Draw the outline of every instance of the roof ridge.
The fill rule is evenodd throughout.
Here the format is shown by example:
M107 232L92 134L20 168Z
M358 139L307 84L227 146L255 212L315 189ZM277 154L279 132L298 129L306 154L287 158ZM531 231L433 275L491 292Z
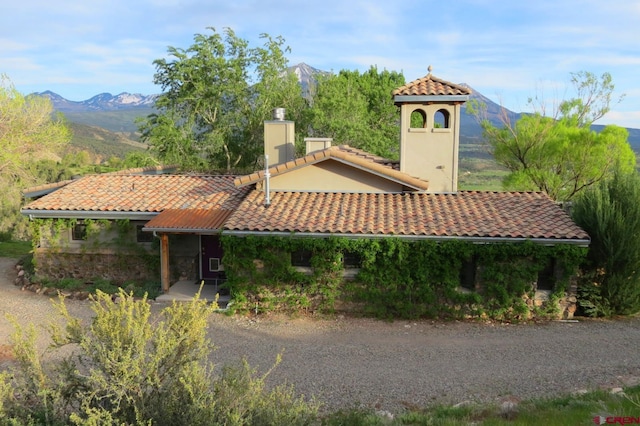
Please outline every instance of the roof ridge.
M176 170L180 167L177 165L158 165L156 166L152 166L138 167L120 170L104 173L95 173L91 175L122 175L137 174L146 172L151 171L162 172Z
M271 177L326 160L330 158L338 159L357 166L362 167L370 171L415 188L421 190L427 190L429 185L428 181L407 174L382 163L383 161L390 162L392 161L360 149L351 147L346 145L341 145L331 146L318 151L314 151L302 157L282 163L273 165L268 168ZM265 170L259 170L248 175L240 176L234 180L234 184L239 187L256 183L265 179Z

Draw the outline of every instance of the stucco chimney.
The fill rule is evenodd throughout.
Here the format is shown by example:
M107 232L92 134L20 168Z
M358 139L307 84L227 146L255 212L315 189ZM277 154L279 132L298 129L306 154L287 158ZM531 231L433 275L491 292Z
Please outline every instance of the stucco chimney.
M305 154L309 154L309 153L325 149L331 147L332 143L332 138L318 138L308 137L304 138L305 146Z
M264 122L264 153L268 160L268 166L283 163L295 159L295 126L294 122L285 120L285 108L275 108L272 112L272 120Z

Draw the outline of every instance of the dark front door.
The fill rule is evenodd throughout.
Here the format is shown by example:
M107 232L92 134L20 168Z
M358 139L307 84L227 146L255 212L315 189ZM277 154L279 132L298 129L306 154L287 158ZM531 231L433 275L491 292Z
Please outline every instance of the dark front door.
M201 279L217 284L225 278L223 265L222 264L222 248L220 242L219 236L213 235L200 235L201 249L201 266L200 264Z

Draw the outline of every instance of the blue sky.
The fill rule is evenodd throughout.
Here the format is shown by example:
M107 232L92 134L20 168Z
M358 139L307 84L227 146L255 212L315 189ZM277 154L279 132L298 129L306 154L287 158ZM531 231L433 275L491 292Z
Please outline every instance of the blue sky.
M574 96L570 82L571 72L611 73L618 95L625 94L623 101L612 105L612 111L597 123L640 128L640 0L593 1L589 0L520 1L508 0L405 1L373 0L274 1L224 0L23 0L0 5L0 72L5 74L23 94L51 90L70 100L81 101L103 92L152 94L161 92L153 83L153 60L166 56L168 46L187 48L192 45L194 34L208 34L207 27L229 27L253 46L259 46L261 32L283 37L292 50L288 57L291 65L304 62L316 68L336 72L343 69L364 71L375 64L378 68L402 72L408 81L424 76L431 64L435 76L457 83L466 83L486 96L514 111L528 111L527 98L535 96L544 99L549 111L560 100Z

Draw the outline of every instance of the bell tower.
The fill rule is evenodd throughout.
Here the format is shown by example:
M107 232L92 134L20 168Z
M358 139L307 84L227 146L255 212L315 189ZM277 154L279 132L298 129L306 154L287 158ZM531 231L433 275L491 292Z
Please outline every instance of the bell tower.
M400 109L401 122L400 149L400 171L419 178L429 181L428 193L438 193L457 192L458 171L459 135L461 105L468 100L471 90L466 87L445 81L435 77L430 73L432 69L429 65L427 76L413 81L393 91L394 102Z

